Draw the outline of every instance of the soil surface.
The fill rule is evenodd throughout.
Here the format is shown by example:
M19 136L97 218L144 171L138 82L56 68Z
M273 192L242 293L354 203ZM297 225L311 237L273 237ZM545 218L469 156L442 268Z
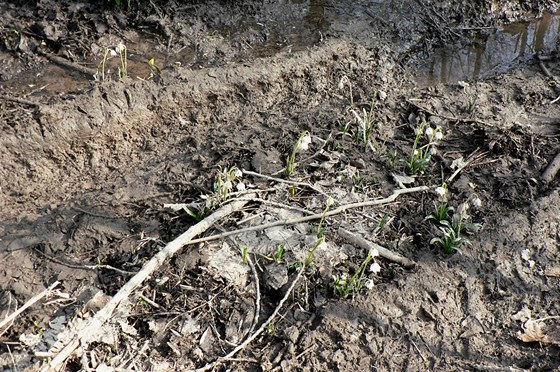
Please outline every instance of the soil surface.
M0 3L0 321L0 366L5 370L131 370L145 371L194 370L554 370L560 368L560 199L554 161L560 149L559 15L557 1L320 1L149 1L121 3L42 0L35 2L5 1ZM163 258L171 242L189 229L199 238L251 227L243 232L189 244ZM97 334L86 334L88 322L98 317L113 297L119 304L97 325ZM60 360L59 351L75 337L83 337L79 347ZM123 298L119 297L143 267L150 270ZM442 205L450 207L447 218L428 218ZM234 212L200 227L229 205ZM290 174L286 160L293 155L295 166ZM7 319L26 303L31 306ZM312 139L307 150L301 139Z

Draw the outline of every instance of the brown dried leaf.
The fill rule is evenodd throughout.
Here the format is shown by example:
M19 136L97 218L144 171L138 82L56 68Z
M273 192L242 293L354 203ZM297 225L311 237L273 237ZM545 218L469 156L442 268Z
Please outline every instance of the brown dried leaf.
M551 317L543 319L530 319L523 324L523 331L517 332L517 337L524 342L539 342L560 345L560 326L557 324L547 324L543 321L546 320L557 319L557 317Z
M547 337L544 331L545 324L537 320L533 320L529 319L523 326L523 331L518 331L517 337L524 342L545 342Z

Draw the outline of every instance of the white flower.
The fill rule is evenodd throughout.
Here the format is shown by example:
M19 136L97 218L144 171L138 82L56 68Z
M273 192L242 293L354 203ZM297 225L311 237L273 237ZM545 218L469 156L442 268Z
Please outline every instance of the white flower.
M111 49L110 48L109 53L110 57L115 57L117 56L117 52L115 50Z
M234 176L238 178L243 176L243 172L240 169L236 168L234 172Z
M447 188L445 184L444 186L437 187L435 190L436 193L442 197L442 198L446 196L447 192Z
M374 247L370 249L369 254L371 258L379 256L379 252L377 248Z
M349 80L347 76L343 76L339 82L338 87L341 91L345 86L345 85L349 83Z
M372 290L373 289L375 285L373 281L370 279L368 279L364 284L364 285L368 290Z
M308 149L309 145L311 142L311 136L308 134L307 134L301 138L300 143L298 147L298 150L304 151Z
M317 246L316 250L326 250L328 248L328 244L324 241L323 241Z
M437 129L436 127L435 134L435 139L438 141L443 139L443 133L439 127Z
M433 128L429 127L427 129L426 127L425 134L430 138L432 138L434 136L434 132Z
M335 202L334 197L333 199L330 195L327 200L327 207L329 207L335 204Z
M378 98L382 101L383 101L388 98L386 97L388 96L386 92L380 90L379 92L378 90Z
M233 187L232 182L228 180L229 181L226 181L223 185L223 187L224 189L229 191Z
M375 273L379 273L381 270L381 268L379 264L375 262L376 263L371 264L369 270L370 272Z
M117 44L117 45L115 49L118 53L121 53L126 50L126 46L122 43L121 43Z
M482 206L482 202L481 200L478 196L472 200L472 203L475 208L481 208Z
M413 155L414 157L419 156L420 153L419 150L415 149L413 153Z
M437 154L437 150L433 145L430 149L430 155L432 156Z
M458 169L463 168L466 164L466 162L464 161L462 156L452 161L452 163L450 166L451 169Z
M239 182L236 187L236 188L238 191L242 191L246 189L246 185L242 182Z

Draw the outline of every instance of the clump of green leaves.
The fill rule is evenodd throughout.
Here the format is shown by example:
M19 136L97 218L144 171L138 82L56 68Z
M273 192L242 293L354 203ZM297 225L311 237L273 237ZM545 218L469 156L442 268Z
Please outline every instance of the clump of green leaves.
M234 166L230 168L225 168L219 167L218 172L214 180L213 189L213 193L201 196L202 199L205 200L205 204L201 211L186 210L188 214L197 220L207 213L207 211L212 210L216 208L228 200L234 188L240 191L245 190L245 185L241 180L243 172Z
M342 298L346 298L355 293L357 293L364 287L371 290L374 286L373 280L367 277L367 271L371 273L376 274L381 271L380 265L375 261L375 257L379 256L378 248L372 247L365 258L360 264L357 270L352 274L347 272L334 276L334 287L337 294ZM373 237L377 236L391 223L392 219L385 214L379 222L373 232Z
M369 110L362 108L361 113L351 107L349 110L353 115L355 120L353 122L349 122L344 129L346 133L351 131L350 125L353 124L358 128L354 132L355 141L362 144L364 146L364 150L370 149L375 152L375 148L371 140L373 134L376 127L376 123L374 119L374 112L375 102L373 101L370 105Z
M364 260L360 265L357 271L352 275L345 273L334 276L334 286L337 293L341 298L346 298L352 294L357 293L365 286L368 288L373 288L373 282L365 276L366 270L371 261L380 254L376 248L371 248ZM369 266L369 271L376 273L380 271L380 266L375 262Z
M433 128L424 120L416 129L416 135L410 155L406 157L405 172L410 175L421 174L429 162L432 156L437 152L436 148L437 142L443 138L443 133L439 127ZM420 140L425 137L428 139L428 143L421 145Z
M344 90L347 86L350 99L350 105L348 110L352 115L354 119L348 122L343 128L343 132L352 135L356 143L360 143L364 146L364 150L370 149L375 152L375 147L371 139L375 130L377 125L374 116L374 111L377 102L376 100L379 95L383 95L382 100L386 98L386 94L383 92L374 92L373 97L368 109L362 108L360 111L356 106L353 99L353 90L351 81L347 76L343 76L338 85L339 90Z
M427 220L431 220L437 224L450 219L450 217L454 211L454 208L448 204L447 199L447 185L444 183L443 185L435 189L436 193L439 194L439 200L436 202L434 202L434 211L424 219Z
M468 213L469 205L468 201L459 205L456 212L454 208L448 205L446 198L447 189L445 183L444 186L437 188L436 191L440 196L440 200L434 204L434 211L424 219L433 221L436 225L440 233L440 236L434 237L430 243L438 246L446 253L460 252L462 244L471 244L468 240L463 237L463 233L467 230L474 231L480 229L481 225L477 223L470 222L471 217ZM476 198L473 202L478 208L481 199Z

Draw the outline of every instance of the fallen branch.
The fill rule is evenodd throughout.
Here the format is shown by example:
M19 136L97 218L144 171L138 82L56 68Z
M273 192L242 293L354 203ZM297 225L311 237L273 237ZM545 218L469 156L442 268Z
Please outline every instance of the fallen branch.
M451 183L458 174L473 162L480 160L485 156L488 154L486 152L480 153L478 153L479 149L480 148L477 148L468 156L466 161L460 166L456 169L454 173L444 182L447 183Z
M3 321L0 322L0 329L11 323L23 312L37 302L51 293L53 289L61 283L57 281L52 284L46 289L40 293L34 296L29 300L20 308L15 311L10 315L6 317ZM4 330L0 335L4 333L9 327Z
M45 52L39 51L38 53L46 58L52 62L61 66L78 72L88 76L92 80L94 80L94 76L97 74L97 70L91 69L81 65L75 63L68 60L64 58L53 55Z
M189 241L185 244L192 244L215 240L242 233L253 231L261 231L272 227L290 225L324 218L341 213L349 209L387 204L395 201L399 195L430 190L428 186L419 186L413 188L399 189L389 196L382 199L371 200L343 205L333 210L323 213L319 213L308 216L291 219L287 219L241 229L229 231L222 233Z
M129 297L132 292L136 288L168 259L174 255L194 237L204 232L219 220L240 209L248 202L244 201L234 201L229 204L225 205L209 216L189 229L167 245L149 261L145 264L141 270L124 285L102 309L96 313L92 319L81 329L75 330L74 334L71 340L56 356L50 363L42 368L42 372L60 370L63 364L79 346L85 347L103 327L104 323L110 319L119 303Z
M339 228L338 234L349 242L362 248L368 251L372 248L376 248L378 251L380 256L389 260L400 264L409 269L413 268L417 265L415 262L388 249L375 243L369 241L360 236L349 231L343 228Z
M536 57L537 59L540 67L546 77L547 76L554 84L554 88L557 93L560 93L560 84L557 79L548 69L544 64L544 62L542 57L539 52L538 54L537 52Z
M557 174L560 169L560 152L558 152L554 159L552 161L547 167L543 173L541 177L544 183L548 184L549 183L555 178Z

